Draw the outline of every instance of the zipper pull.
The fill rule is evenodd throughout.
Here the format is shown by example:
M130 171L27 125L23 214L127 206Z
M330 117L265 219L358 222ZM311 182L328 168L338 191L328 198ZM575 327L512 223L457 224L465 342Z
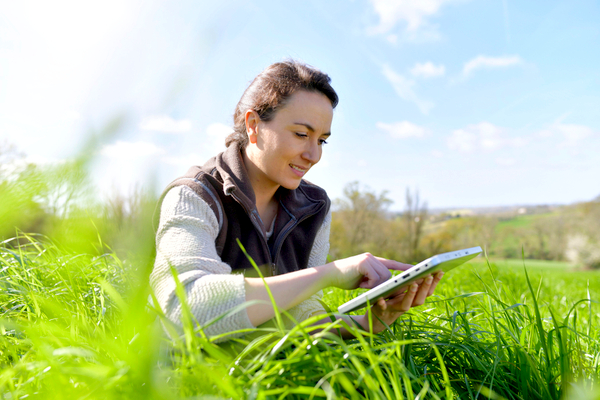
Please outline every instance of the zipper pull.
M276 274L277 268L275 263L272 263L271 266L271 276L276 276Z

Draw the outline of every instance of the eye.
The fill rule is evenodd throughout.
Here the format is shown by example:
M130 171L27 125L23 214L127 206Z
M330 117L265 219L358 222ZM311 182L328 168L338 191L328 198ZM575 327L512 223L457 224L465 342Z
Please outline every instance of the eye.
M299 132L295 132L296 135L301 138L307 138L308 136L307 134Z
M319 142L320 145L323 145L329 143L324 139L320 139Z

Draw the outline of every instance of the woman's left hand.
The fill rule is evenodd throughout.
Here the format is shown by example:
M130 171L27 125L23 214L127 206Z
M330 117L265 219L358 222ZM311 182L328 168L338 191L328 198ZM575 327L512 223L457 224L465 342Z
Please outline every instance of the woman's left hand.
M443 276L443 272L440 271L434 275L430 275L420 282L414 283L408 287L387 300L383 299L379 299L371 308L372 314L373 333L377 333L383 331L386 327L378 320L380 319L388 325L390 325L400 316L410 310L411 307L423 305L427 297L432 295L437 285ZM365 330L369 331L368 315L364 315L361 324Z

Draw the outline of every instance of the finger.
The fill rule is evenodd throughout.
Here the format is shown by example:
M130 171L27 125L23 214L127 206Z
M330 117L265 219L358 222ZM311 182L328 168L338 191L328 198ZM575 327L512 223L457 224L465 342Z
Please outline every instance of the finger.
M381 298L377 301L377 305L382 309L380 310L385 311L387 307L387 303L386 303L385 299Z
M364 282L372 287L377 286L382 283L388 280L391 276L390 270L385 267L377 258L369 253L366 253L366 257L364 260L364 266L363 266L365 273L369 274L369 282Z
M373 267L368 261L362 265L361 271L363 275L363 279L359 286L360 287L369 289L375 287L381 283L381 278L376 268Z
M390 271L380 260L373 256L372 256L370 260L372 265L376 270L381 279L381 283L388 280L391 276L392 275Z
M388 300L387 307L392 309L397 312L406 313L411 307L413 302L419 286L417 284L413 283L408 289L405 293Z
M387 269L395 270L399 270L404 271L414 266L410 264L408 264L403 263L396 261L374 256L377 260L381 262Z
M409 288L409 286L407 285L401 287L386 297L389 299L391 299L405 293Z
M415 296L413 303L414 306L418 306L424 304L426 297L428 296L429 290L432 284L433 280L434 279L432 275L429 275L425 280L419 287L419 289Z
M413 284L405 296L400 304L400 306L401 310L406 311L404 312L409 311L409 310L414 302L414 299L418 291L419 286L415 284Z
M393 298L405 292L410 287L407 285L403 285L405 286L402 286L398 289L393 292L389 295L386 297L389 299ZM424 281L424 278L421 278L413 282L417 284L417 285L421 285Z
M434 275L434 279L431 286L430 285L429 291L427 296L431 296L434 292L438 284L441 280L444 275L444 273L443 271L439 271L438 273Z

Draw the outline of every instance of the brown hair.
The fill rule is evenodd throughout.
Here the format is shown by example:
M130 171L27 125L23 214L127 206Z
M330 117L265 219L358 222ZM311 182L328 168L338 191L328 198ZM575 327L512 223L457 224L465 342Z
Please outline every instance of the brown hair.
M227 137L225 143L227 147L233 143L239 143L241 148L245 148L248 142L248 138L246 133L245 114L248 109L254 110L262 121L269 121L273 119L277 110L285 105L290 96L298 90L303 90L322 93L330 100L333 108L337 106L339 100L337 94L330 84L331 79L328 75L308 65L292 60L271 64L256 77L244 92L236 107L233 117L234 121L234 132Z

